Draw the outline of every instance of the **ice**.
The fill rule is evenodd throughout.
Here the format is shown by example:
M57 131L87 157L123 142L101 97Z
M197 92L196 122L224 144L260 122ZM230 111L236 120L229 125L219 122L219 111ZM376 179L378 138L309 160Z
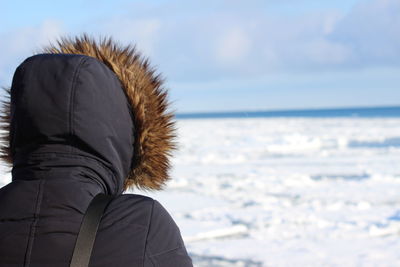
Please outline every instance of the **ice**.
M298 118L190 119L178 121L178 132L179 150L174 155L171 181L164 192L133 192L153 196L169 211L178 225L196 266L400 266L400 118ZM3 184L9 181L9 176L3 176Z
M196 266L400 266L400 157L400 118L259 118L255 119L216 119L182 120L178 122L180 149L175 155L172 174L173 179L165 192L149 194L160 200L171 213L180 228Z

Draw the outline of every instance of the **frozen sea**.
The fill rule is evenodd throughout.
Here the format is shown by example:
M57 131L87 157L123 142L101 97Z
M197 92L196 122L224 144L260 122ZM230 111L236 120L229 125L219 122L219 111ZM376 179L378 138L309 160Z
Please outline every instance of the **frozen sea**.
M159 200L170 212L180 228L188 249L194 260L195 266L400 266L400 118L344 118L263 118L187 119L178 121L178 129L180 146L173 161L172 180L164 192L147 194Z
M169 211L180 228L188 250L194 261L195 266L400 266L400 118L359 118L355 117L297 118L283 118L267 117L261 118L178 119L178 131L179 149L173 156L172 178L164 192L133 192L149 195L160 201ZM2 184L8 182L10 177L3 177Z

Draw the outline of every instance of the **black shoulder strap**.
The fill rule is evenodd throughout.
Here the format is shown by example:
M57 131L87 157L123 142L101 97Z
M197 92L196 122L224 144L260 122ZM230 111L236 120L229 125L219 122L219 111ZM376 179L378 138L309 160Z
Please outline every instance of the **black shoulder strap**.
M88 267L92 250L96 235L99 224L104 211L108 203L112 200L112 196L100 193L94 197L88 207L83 219L77 239L71 260L70 267Z

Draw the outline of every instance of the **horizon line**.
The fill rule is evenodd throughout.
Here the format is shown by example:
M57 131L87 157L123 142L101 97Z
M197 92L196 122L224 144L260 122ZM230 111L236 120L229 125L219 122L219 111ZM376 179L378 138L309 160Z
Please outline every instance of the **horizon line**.
M341 106L337 107L318 107L312 108L314 107L306 108L292 108L284 109L286 108L278 109L269 109L247 110L227 110L205 111L197 111L181 112L176 113L180 115L199 114L206 114L227 113L237 113L248 112L252 113L257 112L273 112L294 111L304 111L325 110L339 110L360 109L369 109L390 108L400 108L400 104L396 105L385 105L363 106L351 106L345 107Z
M375 110L384 110L399 109L399 116L400 114L400 104L398 105L390 105L368 106L360 106L338 107L310 108L300 108L282 109L260 110L249 110L215 111L186 112L180 112L175 115L178 118L210 117L214 117L237 116L243 115L247 116L263 114L266 115L294 115L295 112L303 113L303 115L310 115L309 113L317 111L324 112L328 112L332 111L343 112L362 111Z

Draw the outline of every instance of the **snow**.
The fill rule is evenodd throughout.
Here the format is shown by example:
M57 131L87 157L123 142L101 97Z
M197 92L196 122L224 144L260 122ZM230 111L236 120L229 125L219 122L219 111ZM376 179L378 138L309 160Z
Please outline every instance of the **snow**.
M264 118L247 119L220 119L180 120L178 124L180 148L173 161L172 179L166 191L146 194L159 200L171 213L180 228L188 250L197 266L400 266L400 118Z
M179 226L187 248L196 266L400 266L400 118L294 118L190 119L178 121L178 132L179 150L174 154L172 176L167 188L161 192L133 192L148 195L158 200L170 213ZM4 177L2 183L8 182L9 176Z

